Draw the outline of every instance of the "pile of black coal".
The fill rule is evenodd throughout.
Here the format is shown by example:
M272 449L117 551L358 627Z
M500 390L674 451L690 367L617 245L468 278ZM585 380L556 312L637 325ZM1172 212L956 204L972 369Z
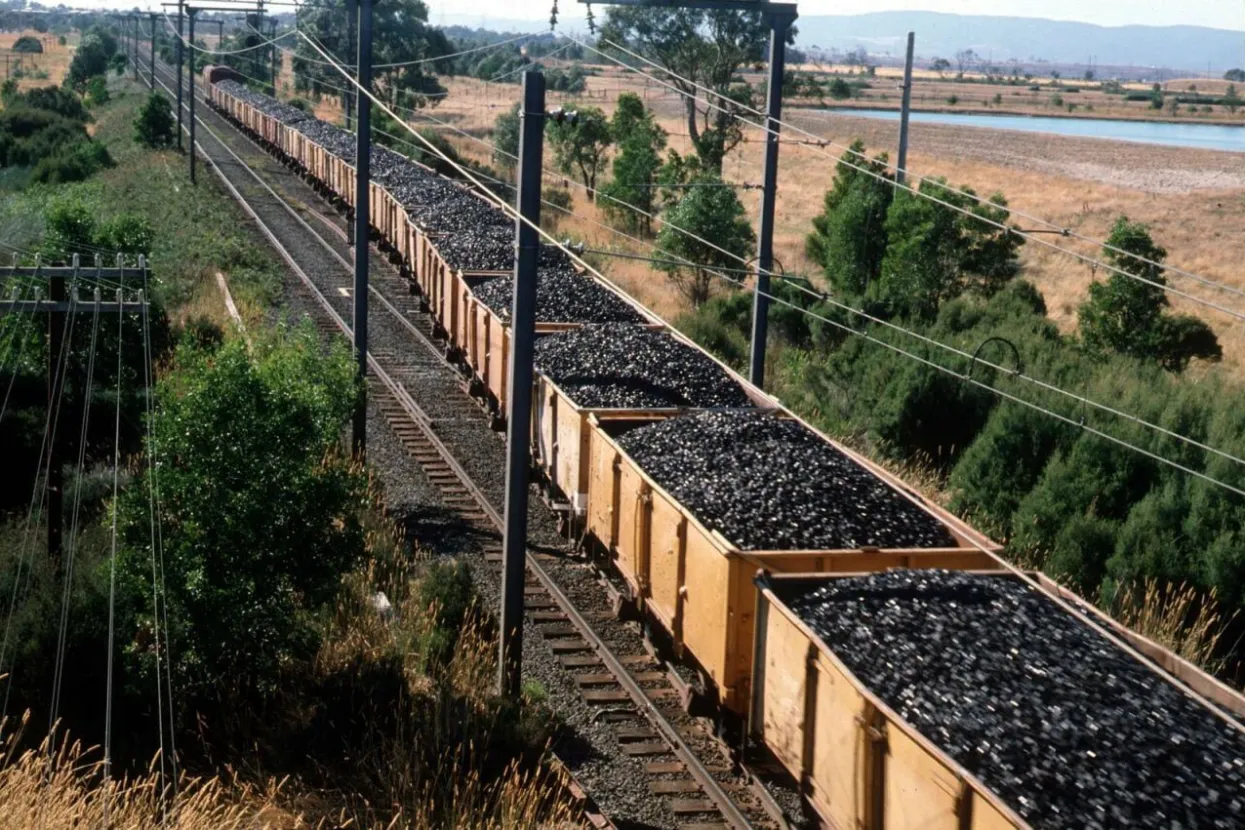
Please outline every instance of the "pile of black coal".
M568 266L542 266L538 270L535 318L540 322L565 323L639 323L647 322L640 312L621 297L592 278L583 275ZM509 320L513 298L513 276L506 275L491 279L473 288L474 295L504 320ZM438 240L438 250L442 250L440 245L444 240Z
M552 380L580 407L640 409L681 407L714 408L752 406L752 402L739 384L707 355L662 331L633 325L588 325L580 329L540 337L534 346L537 369Z
M955 547L955 541L939 521L797 421L759 412L708 412L680 417L635 429L620 436L619 444L642 468L704 524L744 550L782 550Z
M861 681L899 715L977 777L1035 828L1245 828L1245 735L1031 587L1014 578L941 571L898 571L832 580L785 600Z
M275 118L284 124L292 124L307 120L314 120L314 116L301 110L283 103L269 96L254 92L244 85L236 81L226 79L216 83L217 87L262 112Z

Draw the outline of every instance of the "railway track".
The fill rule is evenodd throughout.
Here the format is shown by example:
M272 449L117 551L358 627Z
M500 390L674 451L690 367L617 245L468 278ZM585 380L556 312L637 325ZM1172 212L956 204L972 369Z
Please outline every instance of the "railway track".
M759 780L733 762L725 744L714 735L713 722L685 712L687 689L673 668L646 649L636 630L613 615L603 580L583 579L586 568L577 563L578 578L566 579L573 569L561 558L529 549L525 590L526 636L544 645L567 674L591 712L592 721L611 725L618 753L632 760L644 774L643 790L664 804L669 826L695 830L714 828L776 828L789 826L787 816ZM407 282L379 256L373 256L371 296L382 313L368 322L375 335L415 348L380 348L369 351L370 396L409 456L416 461L448 507L484 541L482 558L496 569L500 561L501 441L494 458L460 457L454 436L468 421L487 430L488 422L471 396L464 377L435 338L433 320L410 295ZM320 328L349 337L352 272L344 229L310 201L283 195L269 183L293 176L252 139L197 98L196 102L199 150L299 279L297 290L319 313ZM585 795L585 820L600 828L613 824ZM157 83L173 96L174 72L159 62Z

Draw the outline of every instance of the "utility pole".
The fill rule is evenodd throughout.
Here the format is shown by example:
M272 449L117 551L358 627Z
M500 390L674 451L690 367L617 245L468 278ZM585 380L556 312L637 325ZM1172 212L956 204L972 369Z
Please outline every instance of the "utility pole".
M183 148L182 139L182 110L183 82L182 78L184 59L184 45L182 37L183 31L183 10L184 4L183 0L178 0L177 50L176 102L177 124L177 132L179 151Z
M192 48L191 55L191 65L189 73L189 162L190 180L192 185L196 184L196 143L195 139L196 129L195 106L195 85L194 54ZM188 7L189 25L189 43L193 45L194 41L195 21L197 9Z
M345 0L347 23L347 54L356 41L357 4L358 0ZM345 129L350 131L352 116L352 96L346 94L344 104Z
M277 95L277 86L279 63L279 51L276 45L275 40L277 25L277 21L274 17L271 22L271 27L270 38L274 39L270 46L271 56L271 82L274 99Z
M101 268L101 257L96 256L94 272L81 273L78 255L74 254L71 267L45 267L37 263L34 267L11 267L5 275L11 278L29 278L48 281L48 300L0 300L0 314L11 313L47 314L47 386L49 414L63 397L70 362L64 350L73 346L65 341L65 324L67 314L87 304L78 300L76 284L73 303L67 302L67 282L94 281L95 297L90 307L97 313L131 313L145 309L145 298L141 292L137 301L123 301L121 289L117 289L117 301L112 303L100 302L99 286L106 282L124 286L124 278L146 273L146 260L140 255L137 269L131 269L127 275L123 260L118 256L117 268ZM61 445L56 439L56 419L52 419L51 432L47 435L46 458L48 463L45 490L47 509L47 540L48 554L55 567L60 567L63 544L63 454Z
M782 91L785 62L785 45L789 30L797 15L794 4L781 7L777 4L770 4L765 10L771 25L767 95L767 108L762 200L758 241L757 266L753 313L749 380L759 388L763 388L764 381L771 269L773 260L773 234L778 168L779 138L779 122L781 118Z
M152 90L155 91L155 66L156 44L156 32L157 18L156 13L150 13L151 34L149 63L150 85Z
M133 37L132 42L133 64L134 79L137 83L139 79L139 44L141 36L140 31L140 16L136 14L132 16L133 24Z
M358 117L358 128L356 134L356 178L354 240L355 267L353 299L353 332L357 376L360 382L360 399L354 415L352 444L355 453L362 456L366 451L366 384L367 372L369 256L370 108L372 49L372 0L358 0L358 26L359 38L357 54L358 87L356 94Z
M895 180L898 185L902 185L905 180L905 173L907 165L907 157L909 126L910 102L912 86L912 78L914 54L914 33L909 31L907 39L907 46L904 77L902 89L902 97L897 166Z
M523 107L520 133L516 225L517 247L513 288L507 424L506 486L503 551L503 583L500 626L499 693L506 697L516 697L521 687L522 638L530 463L530 428L535 328L535 310L540 242L537 230L540 221L543 138L545 119L545 78L540 72L526 71L523 75Z

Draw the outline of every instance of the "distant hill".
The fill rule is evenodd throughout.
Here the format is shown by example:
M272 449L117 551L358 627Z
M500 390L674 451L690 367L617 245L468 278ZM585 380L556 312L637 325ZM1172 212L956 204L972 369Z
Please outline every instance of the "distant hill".
M952 59L955 52L970 49L1000 65L1012 60L1084 66L1092 58L1097 66L1161 67L1186 70L1191 74L1205 74L1208 64L1217 77L1229 68L1245 66L1245 32L1190 26L1139 26L1105 27L1091 24L1031 18L960 15L915 11L870 13L857 15L812 15L799 17L797 45L805 49L814 46L845 51L863 47L871 54L903 55L907 31L916 32L916 54L926 58L937 56Z

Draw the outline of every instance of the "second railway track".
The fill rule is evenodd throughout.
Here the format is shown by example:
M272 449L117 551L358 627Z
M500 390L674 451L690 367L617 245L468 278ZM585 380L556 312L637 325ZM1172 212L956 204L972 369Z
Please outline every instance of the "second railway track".
M636 627L614 617L604 586L584 563L528 549L525 638L549 652L582 698L591 725L607 726L614 740L613 750L642 773L641 780L627 782L654 803L633 811L626 807L636 798L592 808L590 781L587 819L599 826L663 826L702 830L717 827L785 827L788 819L764 786L733 762L707 720L688 715L682 707L684 689L671 668L652 656ZM433 321L410 295L405 280L377 254L372 272L373 315L368 319L374 343L388 344L369 351L370 395L405 451L420 467L444 503L483 542L483 560L497 569L502 522L504 445L489 428L489 420L472 399L457 368L447 360L434 336ZM195 101L199 150L300 280L297 289L318 312L320 325L349 337L352 267L344 231L333 216L321 212L312 191L252 140L200 100ZM157 63L157 82L173 95L174 71Z

